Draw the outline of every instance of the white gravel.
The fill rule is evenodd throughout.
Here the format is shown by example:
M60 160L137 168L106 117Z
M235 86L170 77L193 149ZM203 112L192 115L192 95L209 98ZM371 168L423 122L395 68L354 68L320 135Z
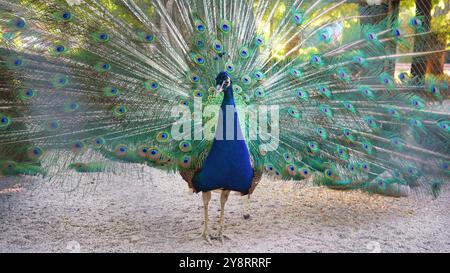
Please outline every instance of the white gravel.
M82 177L75 175L63 184L56 181L50 182L36 178L0 178L0 252L234 252L442 252L450 252L450 194L448 189L437 200L417 195L406 198L396 198L373 195L357 191L339 191L316 187L301 187L290 182L281 182L264 179L253 194L250 203L251 219L243 220L243 208L240 196L232 194L226 206L226 232L231 238L222 244L214 239L211 246L196 236L200 234L203 217L201 194L187 195L187 185L179 176L144 167L134 167L132 173L95 175L91 174ZM217 232L215 221L219 214L219 194L213 194L210 208L211 233Z

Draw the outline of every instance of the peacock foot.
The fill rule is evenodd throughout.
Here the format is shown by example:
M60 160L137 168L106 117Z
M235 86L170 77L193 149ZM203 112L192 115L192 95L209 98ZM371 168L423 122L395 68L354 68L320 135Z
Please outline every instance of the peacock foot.
M201 235L202 238L210 245L212 245L211 237L207 232L203 232Z
M222 233L224 232L220 232L214 235L211 235L211 239L216 240L217 240L223 244L225 240L232 240L231 237L226 234Z
M223 234L219 234L219 236L218 240L223 244L225 239L230 240L232 239L227 235Z
M195 235L191 237L190 235L189 240L195 240L202 239L206 241L209 245L212 245L212 243L211 239L214 239L214 237L213 237L207 232L202 232L202 233Z

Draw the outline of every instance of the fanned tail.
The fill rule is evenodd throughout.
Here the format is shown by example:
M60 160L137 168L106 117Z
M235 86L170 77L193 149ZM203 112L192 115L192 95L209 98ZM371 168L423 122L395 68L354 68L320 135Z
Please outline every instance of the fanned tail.
M448 77L421 74L414 61L425 59L432 65L448 48L435 45L425 39L434 33L427 15L414 16L405 21L381 13L374 7L363 7L344 1L291 1L287 4L280 1L259 0L171 1L83 1L71 6L65 1L34 1L28 5L2 0L0 4L1 33L0 138L1 171L4 175L23 174L56 175L47 171L61 157L68 158L58 170L73 169L79 172L103 172L114 168L110 161L145 164L169 170L192 170L201 165L202 153L211 146L204 125L215 124L216 115L199 114L208 107L220 105L221 97L216 95L214 78L221 71L227 71L232 77L237 106L248 110L240 118L255 169L278 178L300 180L313 175L315 183L338 188L360 188L384 193L423 183L435 196L448 179L450 156L449 139L450 125ZM266 109L277 109L273 117L253 125L250 120ZM395 70L395 64L413 60L412 73ZM267 132L257 129L256 137L252 136L255 127L266 126Z

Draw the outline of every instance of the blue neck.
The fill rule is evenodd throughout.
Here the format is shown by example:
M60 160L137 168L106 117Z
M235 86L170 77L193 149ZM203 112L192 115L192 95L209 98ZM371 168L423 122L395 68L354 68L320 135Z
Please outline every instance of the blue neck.
M223 102L222 100L222 105L235 105L233 94L233 89L231 84L230 86L225 88L223 92L224 93Z

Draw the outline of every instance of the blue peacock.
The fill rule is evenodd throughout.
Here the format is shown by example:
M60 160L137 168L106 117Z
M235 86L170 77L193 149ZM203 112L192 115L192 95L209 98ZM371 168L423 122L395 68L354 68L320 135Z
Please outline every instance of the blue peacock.
M231 190L246 196L252 193L264 174L271 179L304 181L339 189L358 189L395 196L402 195L405 188L415 187L436 197L449 179L450 147L450 112L446 103L449 97L448 79L441 75L396 72L391 64L412 59L435 63L449 49L423 46L412 52L399 51L432 34L425 15L417 14L404 23L393 15L380 18L371 5L360 8L357 14L336 15L335 11L352 1L198 0L146 0L26 1L0 0L0 175L33 175L51 178L74 172L83 173L113 172L117 164L140 164L179 173L194 192L202 192L205 211L204 238L208 240L208 205L213 190L221 190L220 238L222 238L224 207ZM277 109L273 116L257 117L257 128L249 120L265 112L260 109ZM372 18L379 18L368 24L362 22Z

